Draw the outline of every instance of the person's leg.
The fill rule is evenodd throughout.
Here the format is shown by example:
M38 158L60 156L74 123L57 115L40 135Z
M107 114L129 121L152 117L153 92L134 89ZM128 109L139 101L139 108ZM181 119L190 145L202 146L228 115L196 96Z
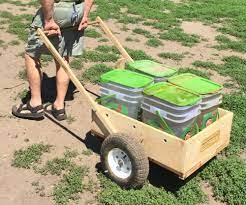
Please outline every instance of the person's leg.
M33 108L42 104L41 93L41 84L42 76L41 65L39 59L35 59L31 57L27 54L25 54L25 62L27 71L27 75L31 92L31 97L30 104Z
M64 70L57 61L55 61L56 65L56 78L57 96L55 102L53 104L55 109L59 110L64 108L64 103L66 94L68 89L69 83L70 80L68 76ZM69 57L67 56L63 58L65 59L68 64L69 62Z

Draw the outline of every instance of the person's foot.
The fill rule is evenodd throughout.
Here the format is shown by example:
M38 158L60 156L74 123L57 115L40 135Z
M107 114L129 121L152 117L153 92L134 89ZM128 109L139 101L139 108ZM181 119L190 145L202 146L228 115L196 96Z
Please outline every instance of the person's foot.
M44 119L44 109L42 104L37 106L33 106L29 103L31 102L29 101L25 104L21 104L17 106L18 105L13 106L12 109L12 114L17 117L20 118L34 120L39 120Z
M45 111L53 115L54 118L59 121L63 121L63 120L67 119L67 117L65 109L65 105L63 105L63 108L58 108L54 106L56 105L52 104L47 104L49 105L45 106Z

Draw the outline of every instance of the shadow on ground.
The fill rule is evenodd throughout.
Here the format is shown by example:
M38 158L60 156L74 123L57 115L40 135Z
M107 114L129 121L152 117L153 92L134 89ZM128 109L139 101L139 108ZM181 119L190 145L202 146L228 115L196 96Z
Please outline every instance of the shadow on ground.
M41 88L43 104L49 103L53 103L55 101L57 93L56 90L56 77L50 77L45 73L43 73L42 87ZM70 101L74 99L74 95L76 88L72 82L70 81L69 87L67 93L65 100L66 101ZM22 99L22 103L26 103L29 99L30 101L31 96L30 89L29 91L25 98Z

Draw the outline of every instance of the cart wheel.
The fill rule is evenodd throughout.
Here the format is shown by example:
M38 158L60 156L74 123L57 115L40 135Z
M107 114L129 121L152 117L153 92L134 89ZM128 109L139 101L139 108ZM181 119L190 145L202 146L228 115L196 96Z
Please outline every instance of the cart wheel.
M149 162L147 157L141 144L133 138L127 136L123 134L113 134L106 138L103 143L101 149L101 161L103 165L105 171L111 179L121 186L128 188L134 188L142 187L148 176L149 170Z

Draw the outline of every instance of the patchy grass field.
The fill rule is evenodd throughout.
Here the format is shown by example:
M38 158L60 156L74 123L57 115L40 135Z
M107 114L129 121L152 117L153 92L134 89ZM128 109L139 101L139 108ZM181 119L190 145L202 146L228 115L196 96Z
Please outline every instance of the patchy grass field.
M234 112L234 119L230 146L186 181L179 180L172 174L157 166L152 164L148 181L141 190L124 190L108 179L100 171L99 161L100 140L88 134L90 127L90 112L84 100L80 98L72 85L67 96L67 104L68 120L61 123L53 122L48 116L43 122L33 122L17 119L9 115L12 105L29 96L26 71L24 69L23 53L29 25L38 5L37 1L11 0L0 0L0 56L2 69L0 71L0 97L1 101L0 114L0 133L3 138L0 148L0 204L20 205L27 204L65 204L142 205L182 204L186 205L207 204L246 204L246 166L245 162L246 142L245 138L246 94L246 32L246 2L242 0L222 0L218 1L210 0L157 1L153 0L95 0L95 5L91 14L91 20L99 15L109 26L125 47L134 60L145 59L155 60L180 69L179 73L190 72L211 79L224 85L223 93L224 97L222 107ZM86 50L82 56L71 59L71 66L83 84L97 84L100 75L114 68L116 62L120 56L117 50L100 31L98 27L91 27L86 30ZM54 67L51 56L45 55L41 58L44 72L44 84L43 93L44 103L53 101L55 93Z

